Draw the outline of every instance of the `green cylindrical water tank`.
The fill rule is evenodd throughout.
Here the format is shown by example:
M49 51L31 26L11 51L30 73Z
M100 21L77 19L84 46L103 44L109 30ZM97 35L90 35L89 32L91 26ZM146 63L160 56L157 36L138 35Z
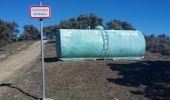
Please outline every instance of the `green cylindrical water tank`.
M144 57L145 47L146 47L144 35L139 31L133 30L100 30L102 29L97 30L93 30L73 29L60 29L56 36L56 41L57 55L60 59L65 60L74 60L93 59L140 59Z

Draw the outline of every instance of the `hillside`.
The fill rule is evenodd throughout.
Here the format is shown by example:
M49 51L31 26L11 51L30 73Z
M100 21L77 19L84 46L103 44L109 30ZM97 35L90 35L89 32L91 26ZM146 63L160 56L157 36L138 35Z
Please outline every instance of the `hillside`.
M113 61L110 60L106 61L101 60L93 61L85 61L73 62L69 61L65 62L58 61L56 57L55 45L55 41L50 41L46 43L45 50L45 54L46 56L45 61L46 73L47 97L53 98L55 100L168 100L170 97L169 91L170 87L170 77L166 77L170 75L170 57L166 56L156 53L152 53L146 52L144 60L138 61L129 61L125 60ZM40 66L39 59L34 61L36 61L26 68L21 68L20 71L22 72L19 77L13 77L5 81L8 83L1 84L1 93L0 100L29 100L38 99L40 96Z

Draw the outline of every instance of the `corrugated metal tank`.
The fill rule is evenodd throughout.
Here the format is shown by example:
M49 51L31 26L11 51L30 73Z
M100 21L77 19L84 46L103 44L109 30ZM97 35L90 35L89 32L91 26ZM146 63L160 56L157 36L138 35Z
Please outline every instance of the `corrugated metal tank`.
M69 29L60 29L56 36L56 40L57 54L58 57L63 60L75 60L94 59L140 59L144 57L145 48L146 44L145 43L145 39L143 35L140 31L124 30L100 30L102 29L97 30Z

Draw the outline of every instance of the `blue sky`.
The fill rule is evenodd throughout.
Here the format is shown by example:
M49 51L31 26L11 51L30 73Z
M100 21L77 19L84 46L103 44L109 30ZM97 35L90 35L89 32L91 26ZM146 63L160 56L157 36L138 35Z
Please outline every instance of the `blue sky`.
M0 6L0 10L1 14L0 15L0 19L2 19L8 21L14 21L18 23L20 32L24 31L23 30L23 25L28 24L34 24L38 29L39 27L39 21L35 19L30 19L29 16L29 6L32 5L38 5L40 1L42 1L44 6L45 5L50 5L52 9L52 15L51 19L48 19L44 20L44 26L45 26L58 23L62 20L70 18L76 16L78 16L83 13L87 14L92 13L94 13L104 19L104 23L111 19L119 19L123 21L127 21L129 22L136 28L142 32L146 34L152 34L150 33L156 34L165 33L169 35L170 35L170 0L0 0L1 1Z

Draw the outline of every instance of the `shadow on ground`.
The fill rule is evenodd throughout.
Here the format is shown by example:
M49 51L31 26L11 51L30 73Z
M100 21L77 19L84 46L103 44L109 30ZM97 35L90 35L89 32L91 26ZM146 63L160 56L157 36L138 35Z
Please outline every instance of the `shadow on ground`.
M111 63L107 65L110 66L110 67L112 71L118 71L118 73L120 77L116 79L111 78L107 78L108 81L113 83L129 87L135 87L135 90L131 90L132 94L139 95L144 95L144 96L149 98L152 100L170 100L170 61L140 61L142 62L138 62L129 64L115 64Z
M28 93L17 87L10 83L0 83L0 87L8 87L9 88L18 90L19 92L33 99L38 100L42 100L42 98L39 98Z
M48 63L48 62L51 63L49 62L54 62L61 61L59 58L55 57L46 57L48 58L44 58L44 61Z
M54 40L50 40L52 41L48 41L47 44L52 44L57 42Z

